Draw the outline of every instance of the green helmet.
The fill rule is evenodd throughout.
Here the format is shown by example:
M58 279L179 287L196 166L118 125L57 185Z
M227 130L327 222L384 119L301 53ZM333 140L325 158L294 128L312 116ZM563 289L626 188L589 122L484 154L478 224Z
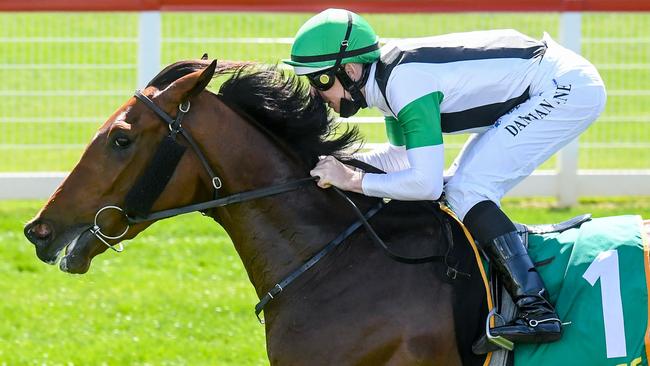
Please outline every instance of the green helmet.
M341 9L327 9L308 20L297 32L291 51L291 59L284 59L284 63L294 66L296 74L303 75L330 68L343 64L352 62L361 63L370 63L379 59L380 54L377 35L369 24L360 16L352 12Z

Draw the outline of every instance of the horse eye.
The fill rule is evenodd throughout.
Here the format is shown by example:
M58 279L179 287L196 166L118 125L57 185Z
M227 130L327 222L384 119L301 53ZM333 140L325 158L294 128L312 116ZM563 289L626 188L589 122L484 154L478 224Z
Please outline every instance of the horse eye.
M113 143L115 147L122 149L126 148L131 144L131 140L127 137L123 136L119 136L114 139Z

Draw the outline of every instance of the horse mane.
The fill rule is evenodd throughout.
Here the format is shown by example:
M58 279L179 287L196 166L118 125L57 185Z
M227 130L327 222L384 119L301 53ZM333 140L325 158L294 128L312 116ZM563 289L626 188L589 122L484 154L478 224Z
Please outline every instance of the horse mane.
M341 156L344 150L361 140L357 126L339 131L339 127L320 95L311 95L309 85L301 81L296 75L285 72L276 65L268 66L244 62L222 62L217 64L216 76L230 75L220 87L219 92L223 101L240 109L254 121L288 146L308 168L313 167L321 155ZM188 74L205 68L210 62L206 60L189 60L177 62L168 66L152 79L148 85L163 89L179 78Z

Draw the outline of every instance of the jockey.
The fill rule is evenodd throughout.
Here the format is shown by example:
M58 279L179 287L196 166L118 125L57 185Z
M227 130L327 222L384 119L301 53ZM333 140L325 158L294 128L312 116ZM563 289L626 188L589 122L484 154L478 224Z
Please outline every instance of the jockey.
M356 155L358 159L384 170L387 174L365 174L348 167L332 157L322 158L310 174L319 177L318 186L325 188L331 186L372 196L403 200L438 200L444 190L447 204L463 222L490 258L518 308L516 319L491 331L494 336L501 336L515 342L533 343L557 341L563 332L561 322L549 299L549 295L512 222L500 208L500 199L510 190L562 147L582 133L602 112L606 98L604 85L595 67L579 55L562 47L545 34L542 40L536 40L513 30L478 31L396 41L379 48L377 36L371 26L359 15L343 9L328 9L309 19L297 32L289 60L282 61L293 66L297 75L306 75L310 83L334 111L345 117L353 116L360 108L375 107L383 113L389 144L378 150ZM444 172L443 133L473 133L448 171Z

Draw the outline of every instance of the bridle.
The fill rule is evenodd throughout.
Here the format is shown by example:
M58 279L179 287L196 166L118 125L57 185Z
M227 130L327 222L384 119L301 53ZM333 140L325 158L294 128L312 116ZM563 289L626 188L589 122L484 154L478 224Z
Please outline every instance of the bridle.
M88 230L109 248L117 252L123 252L123 244L112 245L106 240L117 240L123 238L133 224L162 219L186 213L198 211L204 213L206 210L274 195L294 190L301 186L314 181L312 177L304 178L272 186L234 194L219 198L219 190L223 185L221 179L215 174L203 152L189 133L182 126L183 117L189 112L191 104L189 100L182 103L178 106L178 112L175 118L169 115L138 89L133 95L158 116L169 128L169 133L160 143L151 161L143 173L126 195L124 208L114 205L110 205L103 207L96 213L93 226ZM179 134L185 138L201 162L211 181L214 192L213 200L152 213L149 212L154 202L162 192L170 179L186 148L175 141ZM101 214L109 210L114 210L127 217L127 225L120 235L110 236L103 232L98 222Z
M215 191L214 194L216 199L219 190L222 186L222 181L215 173L209 164L207 159L190 134L182 128L182 122L185 114L189 112L191 105L189 99L178 106L178 112L176 118L174 119L159 107L148 97L142 94L140 90L136 90L134 96L142 102L162 119L166 124L167 122L170 132L168 136L174 140L179 133L187 140L191 147L199 158L201 163L211 179L212 185Z
M162 121L168 125L169 133L161 142L155 153L154 157L141 176L126 196L124 209L118 206L111 205L101 208L95 215L93 227L89 229L100 241L116 252L123 252L123 247L121 243L116 246L109 244L106 240L115 240L123 238L128 232L133 221L128 218L132 215L141 215L148 212L157 198L161 194L171 177L186 148L175 140L179 134L185 138L197 156L211 180L215 200L218 196L218 192L223 185L221 180L214 172L203 153L192 137L181 125L185 114L189 112L191 104L189 100L185 101L179 105L176 118L172 117L155 104L151 99L143 94L140 90L136 90L134 96L160 117ZM127 216L127 225L120 235L110 236L102 232L98 222L101 213L110 210L115 210Z
M221 180L210 166L207 159L192 137L182 126L183 117L190 111L190 100L180 103L175 119L160 108L148 97L136 90L134 96L161 118L163 122L168 124L170 132L161 142L152 160L126 196L124 209L114 205L105 206L96 213L93 227L89 230L103 243L116 252L123 251L122 244L112 245L105 240L115 240L123 238L130 229L130 225L167 218L187 213L199 211L203 213L207 210L288 192L315 181L315 177L302 178L275 185L233 194L219 198L217 193L222 186ZM292 282L355 232L359 227L364 226L372 241L383 250L391 258L402 263L416 264L441 261L447 265L447 275L454 280L458 274L469 276L451 266L447 261L453 248L453 243L449 221L437 215L445 232L443 236L448 243L447 253L443 255L434 255L422 257L406 257L393 253L367 222L386 204L381 199L364 215L352 200L336 187L332 187L351 207L358 219L306 262L270 289L255 307L256 317L263 322L259 315L263 310L264 306L287 287ZM164 189L185 150L184 146L176 143L178 133L184 137L200 160L211 179L214 190L214 200L150 213L150 208ZM101 231L98 220L101 213L112 209L127 217L127 226L123 232L116 236L109 236ZM150 188L149 180L162 178L153 188L153 194L145 191ZM146 199L142 200L141 194L147 194ZM164 157L165 154L172 154L171 158ZM159 170L164 172L160 178ZM170 165L163 164L171 161Z

